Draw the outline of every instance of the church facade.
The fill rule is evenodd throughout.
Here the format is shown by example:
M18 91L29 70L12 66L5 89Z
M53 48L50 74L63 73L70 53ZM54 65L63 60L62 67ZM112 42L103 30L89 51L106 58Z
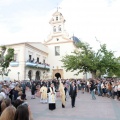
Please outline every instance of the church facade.
M70 56L71 52L72 52L77 49L74 43L78 42L79 40L78 38L74 36L70 37L69 36L65 30L64 26L65 24L65 20L63 16L60 12L56 11L52 16L52 17L49 23L50 23L52 30L51 28L51 32L47 39L44 43L36 42L29 42L6 45L8 49L9 47L14 48L15 52L14 59L15 60L11 62L10 65L9 69L11 70L8 75L10 75L8 77L13 80L15 79L18 80L27 80L34 79L32 80L49 79L53 79L58 78L60 77L64 79L81 78L85 78L85 74L81 73L77 76L75 76L75 73L78 71L72 72L68 71L67 73L63 67L62 68L63 64L61 61L63 55L69 54Z
M82 73L77 76L73 75L78 71L74 72L66 72L64 68L62 67L63 65L62 61L61 63L62 56L65 56L67 54L71 54L71 52L72 52L76 49L77 49L74 43L77 38L74 36L71 37L71 39L65 30L64 26L65 24L65 20L63 16L60 12L56 11L52 16L52 17L49 23L50 23L52 30L51 28L51 33L48 38L48 39L45 43L46 47L47 45L49 50L48 60L51 66L50 73L52 73L52 78L57 77L57 78L59 77L67 79L74 78L84 78L84 77L83 73Z

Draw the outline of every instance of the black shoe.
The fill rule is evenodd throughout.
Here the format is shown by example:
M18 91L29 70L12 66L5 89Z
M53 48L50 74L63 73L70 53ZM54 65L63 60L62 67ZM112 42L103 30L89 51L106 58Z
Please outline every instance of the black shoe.
M64 104L63 106L62 104L62 108L65 108Z

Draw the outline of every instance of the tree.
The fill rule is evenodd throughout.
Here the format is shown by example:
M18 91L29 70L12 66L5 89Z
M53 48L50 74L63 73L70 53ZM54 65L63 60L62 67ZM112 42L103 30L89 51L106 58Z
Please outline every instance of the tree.
M119 56L118 58L114 56L114 52L110 50L107 50L106 46L105 44L101 45L101 49L100 49L102 54L103 54L102 58L100 62L100 64L102 64L101 68L99 69L102 71L104 67L104 71L103 74L108 74L109 77L112 77L114 75L118 76L119 74L117 73L120 73L120 65Z
M63 56L61 61L63 62L63 66L66 70L67 71L73 71L77 70L79 71L75 74L78 74L82 72L87 73L87 72L91 72L91 73L93 77L93 78L98 77L107 73L108 74L113 73L111 74L116 74L119 70L120 72L119 66L120 68L120 64L117 59L116 57L115 59L114 53L113 51L107 50L106 46L105 44L101 45L100 43L100 49L96 50L98 51L96 52L93 50L92 49L88 43L81 42L77 44L77 48L79 49L73 52L72 51L72 55L67 55Z
M2 46L1 48L0 61L0 69L1 67L0 71L0 75L2 75L2 79L4 80L4 75L8 76L8 74L10 70L11 69L6 69L9 67L9 63L13 60L14 54L14 50L15 49L11 48L6 49L6 46ZM6 54L4 53L7 52ZM6 52L6 50L7 50L7 51Z

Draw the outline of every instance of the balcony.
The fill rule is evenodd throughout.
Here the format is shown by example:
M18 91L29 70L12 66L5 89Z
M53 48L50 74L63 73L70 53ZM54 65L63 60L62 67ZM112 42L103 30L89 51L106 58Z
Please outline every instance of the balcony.
M18 67L19 66L19 62L15 61L11 61L13 62L10 62L10 66L13 67Z
M26 64L27 67L31 67L36 68L46 69L49 70L50 68L50 66L48 64L44 63L39 63L35 62L37 63L27 61Z
M26 66L33 67L37 67L37 64L32 62L26 62Z

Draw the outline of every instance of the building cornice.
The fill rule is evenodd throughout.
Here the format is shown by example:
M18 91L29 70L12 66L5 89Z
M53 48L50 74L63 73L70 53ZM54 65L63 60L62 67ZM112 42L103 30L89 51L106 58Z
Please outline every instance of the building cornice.
M41 44L47 47L44 43L40 42L19 42L21 43L16 43L10 44L0 45L3 46L11 46L16 45L25 44L28 43L26 44L34 43L38 44L36 43Z
M37 50L38 51L43 53L47 55L48 55L48 53L35 47L29 44L30 43L25 43L25 46L30 47Z
M46 45L58 44L71 43L74 41L61 41L63 42L58 42L46 43Z
M4 45L7 47L12 47L22 45L26 45L23 47L27 46L37 50L38 51L43 53L47 55L48 55L48 52L46 52L35 47L29 44L35 43L38 44L36 43L41 44L47 47L46 44L42 44L41 42L22 42L20 43L8 44Z
M70 39L62 36L61 35L51 36L52 37L45 42L45 45L47 45L47 44L52 44L48 42L52 41L54 37L60 37L60 36L62 37L62 39L67 40L68 43L70 41L70 42L73 42L73 40ZM57 43L59 43L58 41ZM66 41L65 41L66 42Z

